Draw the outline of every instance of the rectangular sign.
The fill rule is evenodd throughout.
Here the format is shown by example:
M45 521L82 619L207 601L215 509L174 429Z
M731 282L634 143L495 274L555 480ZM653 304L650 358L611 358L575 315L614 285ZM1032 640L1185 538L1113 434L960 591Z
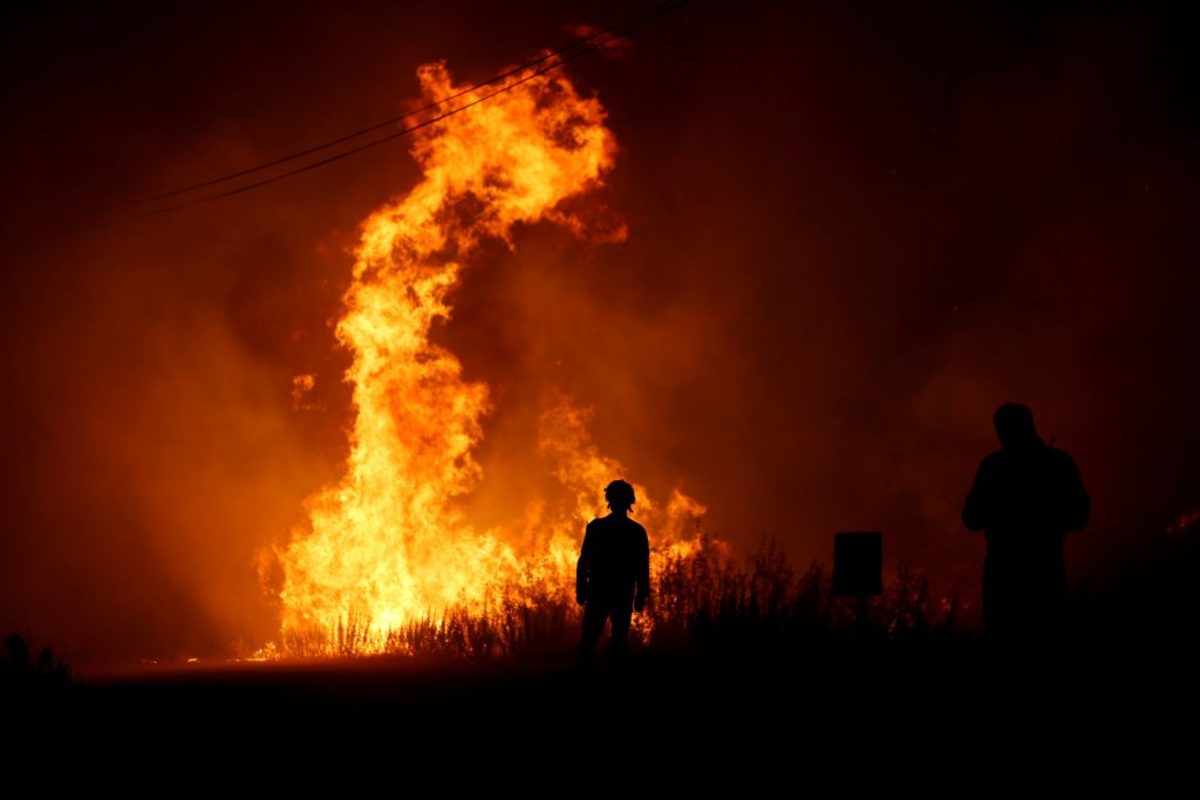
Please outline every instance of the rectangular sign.
M871 596L880 594L882 590L882 532L840 532L835 535L833 590L835 595L846 596Z

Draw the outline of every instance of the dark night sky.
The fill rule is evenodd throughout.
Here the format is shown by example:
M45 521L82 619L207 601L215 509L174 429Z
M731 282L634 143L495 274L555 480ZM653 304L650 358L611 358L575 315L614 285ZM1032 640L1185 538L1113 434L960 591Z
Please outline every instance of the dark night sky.
M681 486L711 508L708 528L746 546L774 534L802 561L829 557L832 531L866 526L886 531L891 562L909 561L946 580L975 576L983 549L957 519L976 462L993 446L990 415L1000 401L1028 401L1043 433L1074 454L1095 501L1094 524L1067 548L1075 580L1120 581L1120 565L1181 512L1200 504L1195 331L1198 114L1193 20L1164 5L1097 10L1036 4L923 4L919 6L707 2L645 26L625 59L583 58L568 69L578 85L600 96L623 152L600 201L629 224L626 244L582 244L549 227L524 231L516 251L488 250L456 296L456 317L437 334L461 357L469 375L490 382L496 404L479 457L488 473L475 501L484 518L521 489L514 458L541 386L554 383L596 409L596 440L650 486ZM85 656L213 653L270 635L273 623L255 577L254 552L301 520L303 498L339 473L348 398L331 332L359 220L417 179L403 142L238 198L152 219L130 220L124 202L335 136L391 115L416 93L415 66L443 58L460 79L476 80L570 38L569 25L606 23L642 6L628 3L307 3L238 5L204 2L159 9L64 3L7 3L3 15L2 279L3 523L0 545L0 621ZM291 409L291 376L316 373L318 410Z

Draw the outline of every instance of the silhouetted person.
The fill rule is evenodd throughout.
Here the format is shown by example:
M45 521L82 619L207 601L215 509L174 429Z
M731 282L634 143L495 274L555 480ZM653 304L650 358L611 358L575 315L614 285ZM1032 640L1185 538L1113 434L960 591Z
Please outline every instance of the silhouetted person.
M1074 460L1065 452L1045 443L1037 434L1030 408L1009 402L995 412L994 425L1002 447L983 459L962 511L962 521L972 531L984 530L987 544L983 581L983 610L985 631L993 638L1005 640L1035 640L1053 633L1061 622L1065 607L1066 583L1063 543L1068 532L1082 529L1089 520L1090 502Z
M606 621L611 620L613 660L622 660L627 653L627 641L632 612L642 610L649 593L649 544L645 528L627 516L635 500L633 486L622 480L615 480L606 487L605 496L611 514L588 522L577 566L576 597L579 604L585 606L578 656L580 664L587 665L594 659L596 645L603 632Z

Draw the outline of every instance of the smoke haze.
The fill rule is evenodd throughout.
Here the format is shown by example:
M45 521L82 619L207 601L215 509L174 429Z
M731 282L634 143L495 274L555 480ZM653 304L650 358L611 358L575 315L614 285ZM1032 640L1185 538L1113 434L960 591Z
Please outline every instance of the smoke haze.
M950 582L976 576L983 545L958 522L959 507L979 458L995 446L990 414L1004 400L1028 402L1043 434L1074 454L1095 502L1094 523L1067 546L1073 580L1119 580L1121 560L1200 500L1194 330L1197 95L1189 21L1151 8L1088 15L1040 4L982 11L949 4L913 10L700 2L639 29L621 58L585 57L567 68L577 87L603 101L620 148L608 185L581 208L600 232L627 225L626 242L578 241L549 224L523 228L512 250L493 242L471 266L435 339L460 357L468 379L488 382L493 405L477 455L485 475L467 508L485 526L507 518L545 487L529 460L544 391L556 387L594 409L592 435L641 484L680 488L709 507L705 527L746 549L773 535L801 562L830 558L834 530L882 529L890 565L906 561ZM577 23L605 24L639 5L537 3L404 5L365 3L244 8L207 3L156 11L50 4L4 11L2 165L4 522L0 532L0 625L31 633L78 657L164 657L245 651L277 631L277 612L260 587L257 555L304 519L303 499L341 475L350 390L339 380L350 361L332 337L361 219L419 177L403 141L246 195L156 218L130 220L125 202L340 135L394 113L417 94L416 66L443 58L460 80L477 80L568 39ZM293 376L314 375L313 389L294 403Z

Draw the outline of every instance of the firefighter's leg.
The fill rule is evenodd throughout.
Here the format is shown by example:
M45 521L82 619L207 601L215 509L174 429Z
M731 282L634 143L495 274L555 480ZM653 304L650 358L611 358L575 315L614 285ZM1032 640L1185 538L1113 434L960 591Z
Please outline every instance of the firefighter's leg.
M613 661L622 662L626 659L628 652L628 637L631 621L632 605L623 605L613 608L611 617L612 623L612 647Z
M582 625L582 633L578 649L577 660L580 665L587 666L593 663L595 656L596 645L602 634L608 616L607 611L601 604L595 601L591 601L585 606Z

